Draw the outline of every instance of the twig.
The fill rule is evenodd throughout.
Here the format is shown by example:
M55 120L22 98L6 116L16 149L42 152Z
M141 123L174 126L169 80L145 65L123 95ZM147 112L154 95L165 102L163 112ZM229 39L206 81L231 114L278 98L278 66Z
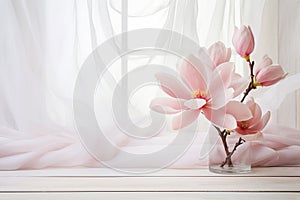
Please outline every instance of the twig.
M231 156L228 156L232 153L229 150L229 148L226 140L228 133L227 134L226 130L221 131L219 127L214 126L218 132L220 137L221 137L221 138L223 145L226 155L226 162L228 162L228 165L232 167L233 166L231 158Z
M253 71L254 65L254 61L251 62L250 59L248 62L250 70L251 81L250 82L248 86L248 87L244 93L244 95L242 99L241 98L241 102L244 102L245 98L247 97L249 93L252 89L256 89L256 86L254 84L254 75Z
M236 150L238 146L239 146L245 142L247 142L242 138L240 137L238 141L238 143L237 141L233 149L227 156L225 160L220 166L220 167L224 167L227 162L228 164L229 168L230 167L234 166L232 165L232 161L231 158L233 154ZM231 164L229 162L230 160Z

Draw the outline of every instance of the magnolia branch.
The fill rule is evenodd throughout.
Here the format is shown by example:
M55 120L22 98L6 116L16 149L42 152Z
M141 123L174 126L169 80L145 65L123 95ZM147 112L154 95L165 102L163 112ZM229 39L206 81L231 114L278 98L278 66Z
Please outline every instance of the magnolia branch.
M226 160L224 162L226 161L227 162L223 165L222 163L221 167L222 167L227 163L229 164L227 165L231 167L233 166L230 154L232 154L229 150L229 149L226 139L228 135L228 132L227 134L226 130L221 131L219 127L214 126L218 132L223 144L226 155Z
M220 166L220 167L224 167L227 163L229 167L233 167L232 159L231 158L235 151L236 151L237 147L244 143L245 141L244 139L240 137L238 141L235 145L232 151L230 153L228 145L226 140L228 135L229 135L227 131L225 130L221 131L219 127L214 126L218 132L220 137L221 137L225 152L226 153L226 157L224 161Z
M246 61L248 62L250 70L250 74L251 80L245 92L244 91L244 95L242 99L241 98L241 102L244 102L245 98L247 97L249 93L252 89L256 89L256 86L254 84L254 75L253 71L254 65L254 61L251 62L250 60Z
M224 161L220 166L220 167L224 167L227 163L228 167L233 167L232 158L232 156L236 150L238 146L239 146L245 142L245 141L241 136L239 139L235 144L235 145L230 153L229 148L227 142L227 136L230 134L225 130L221 131L219 127L214 126L218 132L220 137L221 137L222 143L223 144L226 155L226 157ZM251 62L249 58L247 61L249 65L251 79L249 84L246 90L245 90L243 98L242 97L241 102L245 102L244 101L252 89L256 89L256 87L254 83L254 74L253 70L254 66L254 61Z
M239 146L245 142L245 140L240 137L238 141L238 143L237 141L233 149L227 156L225 160L220 166L220 167L224 167L226 163L227 163L229 167L233 167L232 161L231 158L233 154L236 150L238 146Z

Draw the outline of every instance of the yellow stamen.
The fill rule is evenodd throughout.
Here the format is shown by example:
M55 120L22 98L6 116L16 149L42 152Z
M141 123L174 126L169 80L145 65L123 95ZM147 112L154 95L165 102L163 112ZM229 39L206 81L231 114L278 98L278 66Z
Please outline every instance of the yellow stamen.
M229 130L226 130L226 132L229 136L232 131L230 130Z
M247 128L248 126L248 125L247 121L242 121L241 124L242 129L243 128Z
M199 89L196 90L192 92L192 97L195 98L205 98L206 96L206 92Z

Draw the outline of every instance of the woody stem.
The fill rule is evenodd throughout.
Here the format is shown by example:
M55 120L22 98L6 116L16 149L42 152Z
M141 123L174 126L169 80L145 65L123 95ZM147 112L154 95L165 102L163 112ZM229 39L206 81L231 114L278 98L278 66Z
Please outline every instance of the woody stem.
M226 155L226 157L222 164L221 163L220 167L224 167L226 164L230 167L233 167L232 158L231 158L235 151L236 151L237 147L244 143L245 141L244 139L240 137L238 141L236 142L234 147L230 153L227 141L227 136L230 134L225 130L221 131L219 127L214 126L218 132L223 144ZM247 88L244 93L244 95L240 102L244 102L244 101L252 89L256 89L256 87L254 84L254 61L251 62L249 58L247 61L249 65L250 73L250 82Z
M227 163L229 164L227 165L231 167L233 166L230 154L232 153L229 150L228 144L227 143L227 139L226 141L228 134L226 131L226 130L221 131L219 127L214 126L218 132L220 137L221 137L222 143L223 144L226 155L226 160L222 163L221 167L222 167Z
M244 91L244 95L242 99L241 98L241 102L244 102L245 98L247 97L249 93L252 89L256 89L256 86L254 84L254 74L253 70L254 66L254 61L250 62L252 61L248 60L247 61L249 65L250 73L251 80L245 92Z
M225 160L220 166L220 167L224 167L226 164L227 163L229 167L233 167L233 166L232 162L231 157L236 150L238 146L244 143L246 141L240 137L238 141L238 143L237 141L232 151L230 152L229 153L225 159Z

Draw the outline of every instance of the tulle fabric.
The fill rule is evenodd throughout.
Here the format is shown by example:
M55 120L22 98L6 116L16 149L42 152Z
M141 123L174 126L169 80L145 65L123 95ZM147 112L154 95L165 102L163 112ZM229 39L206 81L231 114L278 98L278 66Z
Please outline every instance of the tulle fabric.
M52 167L106 167L89 154L76 133L72 107L74 84L81 65L89 54L101 43L121 31L121 20L122 10L121 1L68 0L66 1L50 0L39 1L29 0L0 1L0 111L0 170L33 169ZM271 110L272 122L263 132L263 140L253 141L253 166L271 166L300 164L300 132L295 127L300 124L296 120L299 99L296 92L299 87L300 74L295 74L299 68L299 40L300 6L298 1L257 1L181 0L147 1L152 4L146 7L129 0L128 21L128 30L153 27L170 29L190 37L201 45L207 46L218 40L222 40L226 46L230 46L234 25L247 24L251 25L256 39L256 46L254 58L261 59L265 53L281 64L291 75L281 83L270 89L264 88L265 93L255 93L264 111ZM200 129L194 142L181 158L167 167L174 168L192 168L207 165L207 158L201 156L200 152L205 146L208 123L202 123ZM118 142L120 149L133 152L146 151L154 151L167 145L174 135L168 128L164 132L148 140L131 140L125 139ZM127 162L118 154L109 158L115 162L123 162L125 167L148 167L155 163L155 159L148 163L134 162ZM137 99L131 103L140 108L148 108L150 102ZM115 130L114 124L104 118L108 132ZM140 95L150 100L158 91L148 92ZM119 75L112 70L113 77L105 77L108 85ZM247 70L237 58L240 74ZM174 41L169 37L166 41L166 46ZM164 59L164 63L175 64L169 59ZM151 62L157 62L157 57L151 57ZM294 128L279 126L278 122ZM285 23L292 18L294 24ZM120 41L115 41L116 47L120 46ZM280 15L276 15L279 8Z
M78 138L62 133L53 133L46 135L32 134L21 134L17 131L1 128L0 143L1 157L0 162L1 170L34 169L38 169L50 167L107 167L91 156L83 146ZM299 130L277 125L269 125L263 132L263 138L258 140L251 141L251 160L252 166L278 166L299 165L300 161L300 143ZM169 168L196 168L208 165L208 156L200 156L201 149L205 147L204 142L207 136L207 132L198 132L193 143L185 153L185 154L172 164L165 166ZM170 139L170 134L153 138L145 142L138 142L134 141L130 142L125 146L120 149L133 152L150 151L154 149L163 148ZM146 163L129 161L127 162L122 159L122 157L117 156L112 158L111 162L116 163L122 163L118 168L138 168L159 167L150 163ZM243 156L243 151L237 151L235 157ZM164 158L158 156L154 162Z

